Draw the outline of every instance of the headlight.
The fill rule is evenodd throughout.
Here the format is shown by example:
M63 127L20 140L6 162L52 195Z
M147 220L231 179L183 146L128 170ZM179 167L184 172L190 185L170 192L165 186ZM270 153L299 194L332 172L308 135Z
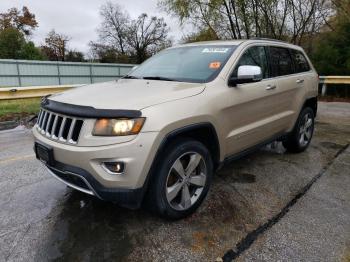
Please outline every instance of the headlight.
M98 119L95 123L95 125L92 134L95 136L121 136L138 134L140 131L144 123L145 119L146 118L137 118L133 119Z

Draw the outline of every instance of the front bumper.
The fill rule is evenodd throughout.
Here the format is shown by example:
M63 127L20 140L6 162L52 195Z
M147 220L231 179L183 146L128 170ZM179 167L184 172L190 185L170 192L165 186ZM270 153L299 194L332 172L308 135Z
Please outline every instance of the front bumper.
M139 133L133 140L126 142L117 144L98 146L87 146L71 145L59 143L48 138L43 135L33 127L33 133L35 141L53 150L54 165L48 167L51 172L57 177L64 175L79 176L84 178L91 187L83 188L86 193L93 194L105 200L111 200L115 202L120 202L119 199L129 198L123 196L127 193L142 191L152 163L161 140L158 132ZM123 174L117 175L108 173L102 165L103 162L113 162L120 161L125 163L125 170ZM112 194L121 195L113 198Z
M93 176L83 169L76 167L68 165L55 161L55 164L52 166L46 166L51 174L57 179L69 186L75 189L83 192L97 197L103 200L110 201L118 204L125 207L133 209L139 208L142 202L143 196L145 192L146 188L145 186L137 189L129 189L107 188L100 184Z

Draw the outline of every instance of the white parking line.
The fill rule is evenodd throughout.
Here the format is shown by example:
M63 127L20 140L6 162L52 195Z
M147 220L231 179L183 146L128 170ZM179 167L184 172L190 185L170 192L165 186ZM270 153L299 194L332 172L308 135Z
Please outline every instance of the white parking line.
M14 161L17 161L30 158L34 158L35 156L35 154L29 154L31 155L27 155L18 157L14 157L1 160L0 159L0 164L6 163Z

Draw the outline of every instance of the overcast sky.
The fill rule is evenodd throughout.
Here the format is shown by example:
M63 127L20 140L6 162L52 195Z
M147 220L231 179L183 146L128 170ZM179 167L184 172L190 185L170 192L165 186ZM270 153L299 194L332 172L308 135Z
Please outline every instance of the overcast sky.
M96 30L100 23L99 10L100 6L106 2L106 0L0 0L0 12L4 12L8 9L12 7L22 8L22 6L27 6L36 16L39 26L34 32L32 39L35 43L39 45L44 42L45 35L53 28L57 32L65 34L71 37L69 48L75 49L87 53L89 41L96 40L97 36ZM139 14L144 13L151 15L155 15L159 17L164 17L171 29L170 34L176 41L182 37L184 30L180 28L176 19L171 17L157 9L157 0L112 0L110 1L118 3L126 9L132 18L136 18Z

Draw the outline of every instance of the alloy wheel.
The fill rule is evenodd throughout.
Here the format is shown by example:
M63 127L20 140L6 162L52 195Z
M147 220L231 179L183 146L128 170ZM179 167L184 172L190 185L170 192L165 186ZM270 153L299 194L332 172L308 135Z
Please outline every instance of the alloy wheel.
M195 152L187 152L176 159L169 171L166 182L166 197L168 202L170 206L176 210L185 210L191 207L198 200L202 193L207 179L207 168L205 162L203 158L199 153Z
M310 141L312 135L313 127L313 120L310 114L308 113L303 117L302 122L299 129L299 144L302 146L306 146Z

